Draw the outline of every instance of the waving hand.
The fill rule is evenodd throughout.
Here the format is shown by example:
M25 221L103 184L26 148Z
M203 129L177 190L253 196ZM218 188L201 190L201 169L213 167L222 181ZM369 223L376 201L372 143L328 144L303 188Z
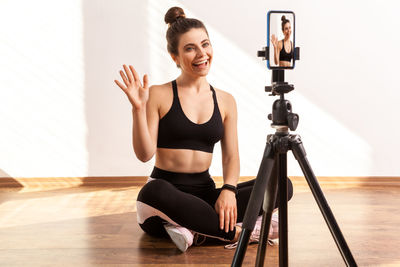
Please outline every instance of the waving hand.
M129 100L133 107L137 110L141 109L145 107L149 97L148 82L148 76L145 74L143 78L143 86L139 76L133 66L129 65L129 69L126 65L123 65L124 71L120 70L120 74L124 83L123 84L117 80L114 80L117 85L121 88L128 97Z

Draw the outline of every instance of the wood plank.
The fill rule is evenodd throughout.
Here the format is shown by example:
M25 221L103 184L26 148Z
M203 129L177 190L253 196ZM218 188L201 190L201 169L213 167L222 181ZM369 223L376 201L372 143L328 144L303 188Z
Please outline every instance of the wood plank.
M144 176L119 176L113 177L109 176L105 177L98 176L96 177L34 177L30 178L22 177L17 177L13 178L9 177L0 177L0 188L11 187L21 188L24 187L38 188L55 187L64 188L82 186L101 186L110 187L114 186L118 187L135 186L144 185L148 178ZM321 186L332 188L348 188L358 186L386 186L390 187L395 186L400 186L400 177L379 177L375 176L367 177L338 177L334 176L330 177L326 176L320 176L316 178ZM307 183L304 177L300 176L291 176L290 179L296 186L308 187ZM212 176L217 185L222 185L224 179L220 176ZM241 182L248 181L255 178L255 176L241 176L238 181Z
M0 188L0 265L5 266L113 266L117 265L140 266L230 266L234 252L223 248L224 242L209 240L203 245L189 248L187 252L182 254L169 239L154 238L144 233L136 222L135 200L141 186L109 187L81 186L77 187L40 190L36 188ZM398 250L400 243L400 216L398 211L400 187L359 186L357 187L324 189L324 193L351 250L359 266L400 266ZM289 258L290 266L345 266L329 231L311 193L299 190L295 186L295 193L289 204ZM278 246L267 248L267 262L265 266L278 266ZM243 266L254 266L257 245L249 245Z

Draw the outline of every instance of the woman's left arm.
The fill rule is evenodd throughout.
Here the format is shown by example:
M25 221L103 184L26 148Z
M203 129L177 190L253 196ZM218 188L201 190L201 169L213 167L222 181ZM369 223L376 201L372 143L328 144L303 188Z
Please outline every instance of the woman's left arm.
M236 186L239 178L240 170L240 164L238 146L237 123L237 106L234 98L230 93L226 93L225 107L224 130L224 135L221 141L222 160L223 170L223 179L225 184ZM225 232L232 231L236 223L237 217L236 196L234 192L224 189L221 192L216 202L215 207L216 211L219 215L220 221L220 228L223 229L225 228Z

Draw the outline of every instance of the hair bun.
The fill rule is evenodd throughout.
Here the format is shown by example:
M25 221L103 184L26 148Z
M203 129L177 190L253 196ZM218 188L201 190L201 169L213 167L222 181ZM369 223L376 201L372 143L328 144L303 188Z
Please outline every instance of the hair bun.
M281 21L286 21L287 20L284 14L281 18Z
M165 15L164 19L165 23L171 25L179 19L184 18L186 18L186 16L182 8L178 7L173 7L169 9Z

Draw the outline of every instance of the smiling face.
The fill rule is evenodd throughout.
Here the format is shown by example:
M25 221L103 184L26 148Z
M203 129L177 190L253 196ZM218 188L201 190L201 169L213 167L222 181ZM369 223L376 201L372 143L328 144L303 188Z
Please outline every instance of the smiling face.
M290 22L286 22L283 29L283 33L285 37L285 39L288 39L290 37L291 33L291 27Z
M185 33L181 35L179 40L178 47L178 55L171 54L172 57L176 64L179 65L182 71L192 76L206 76L208 73L211 65L213 54L213 50L207 34L205 30L201 28L193 28Z

